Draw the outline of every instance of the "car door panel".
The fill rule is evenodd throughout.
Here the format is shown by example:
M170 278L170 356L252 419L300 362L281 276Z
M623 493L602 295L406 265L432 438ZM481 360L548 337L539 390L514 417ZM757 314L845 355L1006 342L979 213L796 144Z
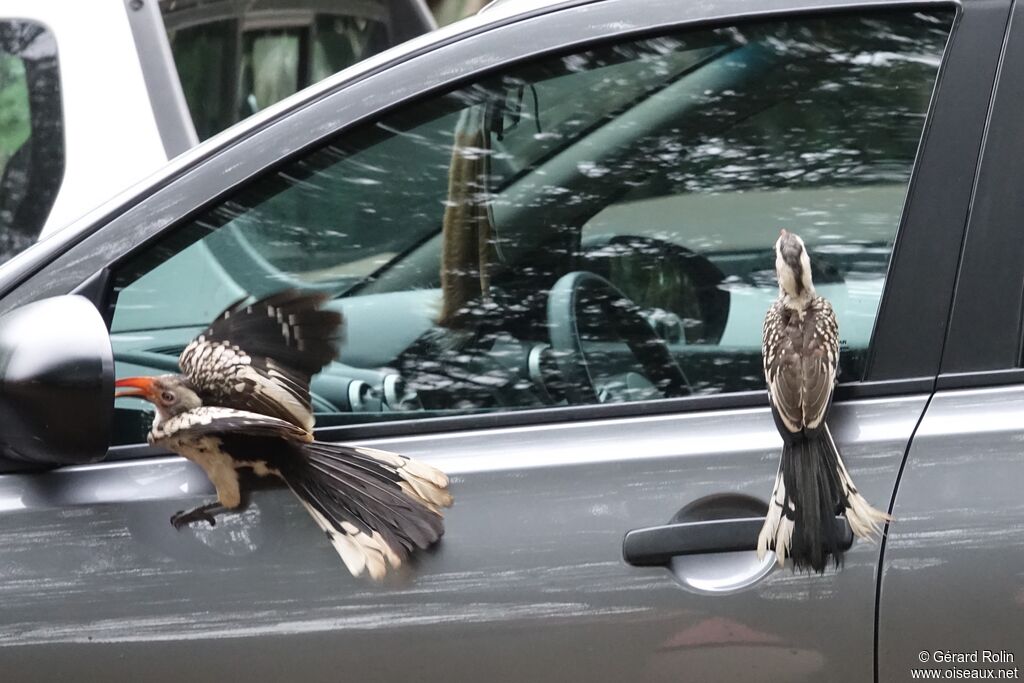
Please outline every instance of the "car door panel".
M1019 678L1024 602L1021 562L1024 550L1021 485L1024 480L1024 398L1021 344L1023 251L1020 236L1020 175L1024 146L1019 129L1019 112L1024 96L1021 77L1024 66L1024 12L1015 4L1004 46L960 262L955 295L935 393L911 445L896 496L882 564L879 599L878 680L907 679L915 668L934 672L940 677Z
M983 652L1020 654L1021 627L1024 622L1024 590L1020 561L1024 553L1024 502L1020 490L1024 475L1024 461L1021 456L1024 439L1024 388L1012 386L966 390L939 391L932 399L911 446L893 509L894 519L886 540L879 606L879 681L905 678L918 667L964 672L1014 668L1013 659L984 661ZM935 652L976 653L977 662L953 663L936 658Z
M410 569L380 585L351 577L300 505L281 487L254 491L248 510L209 527L174 530L167 520L174 511L205 501L213 492L199 469L176 457L109 463L39 474L0 476L0 543L5 580L0 586L0 658L27 680L62 680L79 668L78 650L109 677L145 671L147 680L214 679L244 670L248 680L278 680L282 672L302 670L305 680L337 680L337 675L378 680L418 673L418 680L624 680L678 680L682 671L698 679L741 680L761 661L760 680L829 680L863 680L870 675L877 546L859 541L849 553L842 571L814 577L777 569L755 586L731 595L700 595L683 590L667 568L631 568L620 559L623 534L630 528L666 523L684 505L714 494L741 493L763 500L774 479L780 442L766 407L429 435L378 442L449 471L457 505L447 513L447 534L438 548L417 558ZM887 502L908 440L925 404L925 396L850 401L836 406L832 423L853 475L870 501Z

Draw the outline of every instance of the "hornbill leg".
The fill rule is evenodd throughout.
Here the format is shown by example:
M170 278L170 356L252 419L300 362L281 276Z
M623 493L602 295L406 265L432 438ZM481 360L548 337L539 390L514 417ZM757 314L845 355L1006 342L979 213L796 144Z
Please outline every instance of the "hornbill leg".
M203 505L189 511L179 511L170 517L170 523L178 530L194 521L205 521L212 527L216 525L215 514L221 513L228 510L217 501Z

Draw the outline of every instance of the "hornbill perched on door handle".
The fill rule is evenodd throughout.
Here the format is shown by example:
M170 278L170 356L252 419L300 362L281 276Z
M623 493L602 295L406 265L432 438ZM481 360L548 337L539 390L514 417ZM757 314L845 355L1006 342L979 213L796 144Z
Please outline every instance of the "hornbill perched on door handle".
M170 522L177 528L196 520L215 524L213 513L241 505L238 469L249 468L260 476L273 475L283 479L331 541L349 570L358 577L365 572L375 579L383 578L389 566L398 568L415 548L426 548L443 534L442 508L452 504L446 475L435 468L397 454L372 448L317 442L312 433L314 423L309 390L310 378L335 358L343 320L339 313L320 308L328 296L288 290L248 305L241 301L228 308L201 334L179 356L180 375L124 378L116 382L119 397L138 397L153 403L157 411L148 437L149 443L174 451L200 466L217 489L218 502L173 515Z
M871 538L890 517L868 504L853 483L825 421L830 406L837 375L839 352L838 324L830 302L814 292L809 256L800 237L783 229L775 245L779 296L766 315L763 330L763 363L773 417L784 442L781 460L764 525L759 535L757 550L760 558L773 548L781 566L789 555L797 570L808 568L823 574L830 555L837 567L842 556L833 518L844 513L855 536Z

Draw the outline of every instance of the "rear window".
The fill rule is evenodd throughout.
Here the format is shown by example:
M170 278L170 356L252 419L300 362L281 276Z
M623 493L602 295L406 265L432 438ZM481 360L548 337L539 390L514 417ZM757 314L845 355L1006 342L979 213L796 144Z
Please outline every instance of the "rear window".
M379 0L328 3L309 0L297 1L231 2L224 0L161 0L160 5L180 80L199 139L204 139L309 85L412 36L430 30L415 1L387 2Z
M37 239L54 203L64 172L64 143L60 85L56 44L52 33L40 24L21 20L0 20L0 263L31 245Z

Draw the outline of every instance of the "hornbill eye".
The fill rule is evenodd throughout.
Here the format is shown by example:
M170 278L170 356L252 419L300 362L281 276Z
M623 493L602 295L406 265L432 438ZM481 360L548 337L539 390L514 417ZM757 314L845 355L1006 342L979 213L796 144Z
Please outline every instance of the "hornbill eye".
M175 394L169 391L163 391L161 394L161 398L164 402L169 404L175 402L176 398Z

